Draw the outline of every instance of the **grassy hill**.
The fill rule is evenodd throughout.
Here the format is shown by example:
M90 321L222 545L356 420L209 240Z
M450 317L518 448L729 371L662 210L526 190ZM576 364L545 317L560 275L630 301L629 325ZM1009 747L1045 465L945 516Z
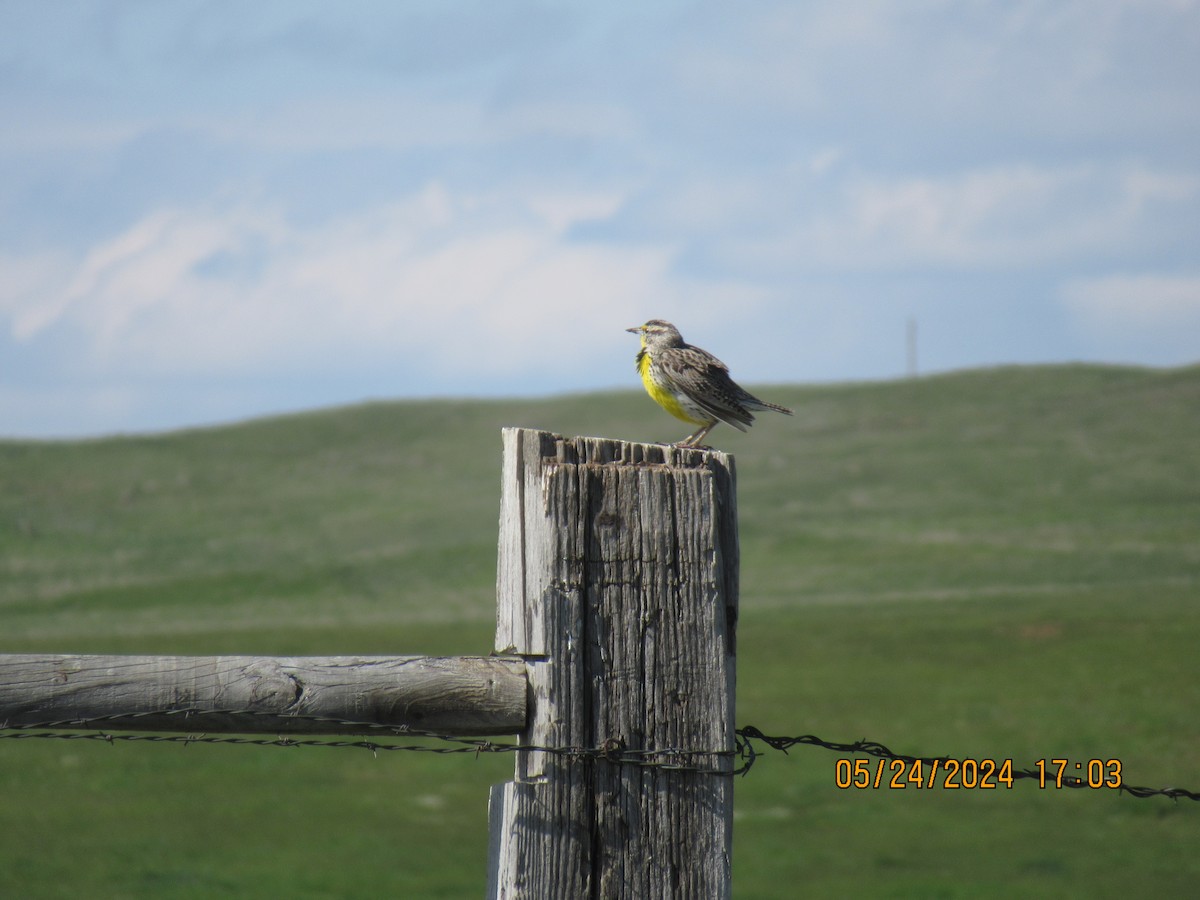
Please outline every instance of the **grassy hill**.
M760 394L797 410L794 420L765 413L748 436L721 426L710 440L737 455L742 561L738 720L772 733L880 740L898 752L1015 760L1121 758L1128 783L1200 787L1200 662L1200 367L1163 371L1087 366L990 369L893 383L763 388ZM378 403L190 432L67 443L0 442L0 652L349 654L478 653L491 649L501 425L639 440L677 440L687 430L633 391L529 401ZM478 896L484 883L487 784L511 777L511 760L248 749L0 741L0 896L249 896ZM834 754L815 748L767 758L736 786L735 896L788 897L803 883L816 895L901 896L1187 896L1200 873L1200 803L1134 799L1105 791L1043 791L1025 782L1008 791L837 791Z

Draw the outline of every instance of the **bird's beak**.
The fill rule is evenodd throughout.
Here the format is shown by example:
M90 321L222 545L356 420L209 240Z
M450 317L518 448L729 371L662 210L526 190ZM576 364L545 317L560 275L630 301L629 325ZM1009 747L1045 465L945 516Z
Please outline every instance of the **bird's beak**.
M637 334L641 332L642 329L640 325L637 327L627 328L626 331L628 332Z

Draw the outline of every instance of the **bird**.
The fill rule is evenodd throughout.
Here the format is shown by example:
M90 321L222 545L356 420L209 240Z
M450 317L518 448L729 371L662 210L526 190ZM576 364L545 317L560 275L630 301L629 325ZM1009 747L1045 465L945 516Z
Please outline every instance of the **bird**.
M745 432L755 419L751 411L771 410L789 415L794 413L788 408L761 400L748 392L732 380L724 363L709 352L685 342L677 328L668 321L653 319L626 331L640 335L641 347L635 358L636 368L650 397L676 418L701 427L676 445L684 447L701 447L701 442L720 421Z

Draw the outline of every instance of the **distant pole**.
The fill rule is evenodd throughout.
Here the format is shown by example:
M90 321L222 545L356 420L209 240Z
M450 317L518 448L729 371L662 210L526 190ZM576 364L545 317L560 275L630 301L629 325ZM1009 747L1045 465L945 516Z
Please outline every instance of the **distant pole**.
M907 373L908 377L913 378L917 376L918 372L918 358L917 335L918 331L916 318L910 316L907 320Z
M542 432L505 428L498 590L497 652L525 658L530 686L529 724L520 741L532 746L678 751L651 761L730 772L732 756L692 756L687 752L734 750L734 641L737 611L738 559L733 459L723 453L586 438L565 439ZM733 781L729 775L636 766L598 758L531 751L518 753L514 781L493 787L490 806L491 838L488 898L725 898L730 897Z

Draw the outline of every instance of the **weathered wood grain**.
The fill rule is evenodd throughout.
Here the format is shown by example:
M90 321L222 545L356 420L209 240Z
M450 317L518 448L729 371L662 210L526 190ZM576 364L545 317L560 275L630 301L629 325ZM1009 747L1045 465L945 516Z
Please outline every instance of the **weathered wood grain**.
M541 432L505 429L496 650L526 658L532 697L529 724L521 739L530 745L596 747L610 743L634 750L732 750L734 746L734 663L738 561L733 461L715 452L584 438L568 440ZM517 755L515 781L493 788L489 897L717 898L730 896L733 782L726 776L637 767L528 751ZM729 758L684 756L680 762L732 769Z
M0 723L15 725L136 713L136 718L104 723L104 729L119 729L255 733L356 733L348 727L293 718L300 714L458 735L513 733L525 725L527 688L523 661L490 657L313 657L275 658L240 656L184 657L65 655L4 655L0 657ZM178 715L154 715L159 711L181 709L218 710L220 715L200 715L186 721Z

